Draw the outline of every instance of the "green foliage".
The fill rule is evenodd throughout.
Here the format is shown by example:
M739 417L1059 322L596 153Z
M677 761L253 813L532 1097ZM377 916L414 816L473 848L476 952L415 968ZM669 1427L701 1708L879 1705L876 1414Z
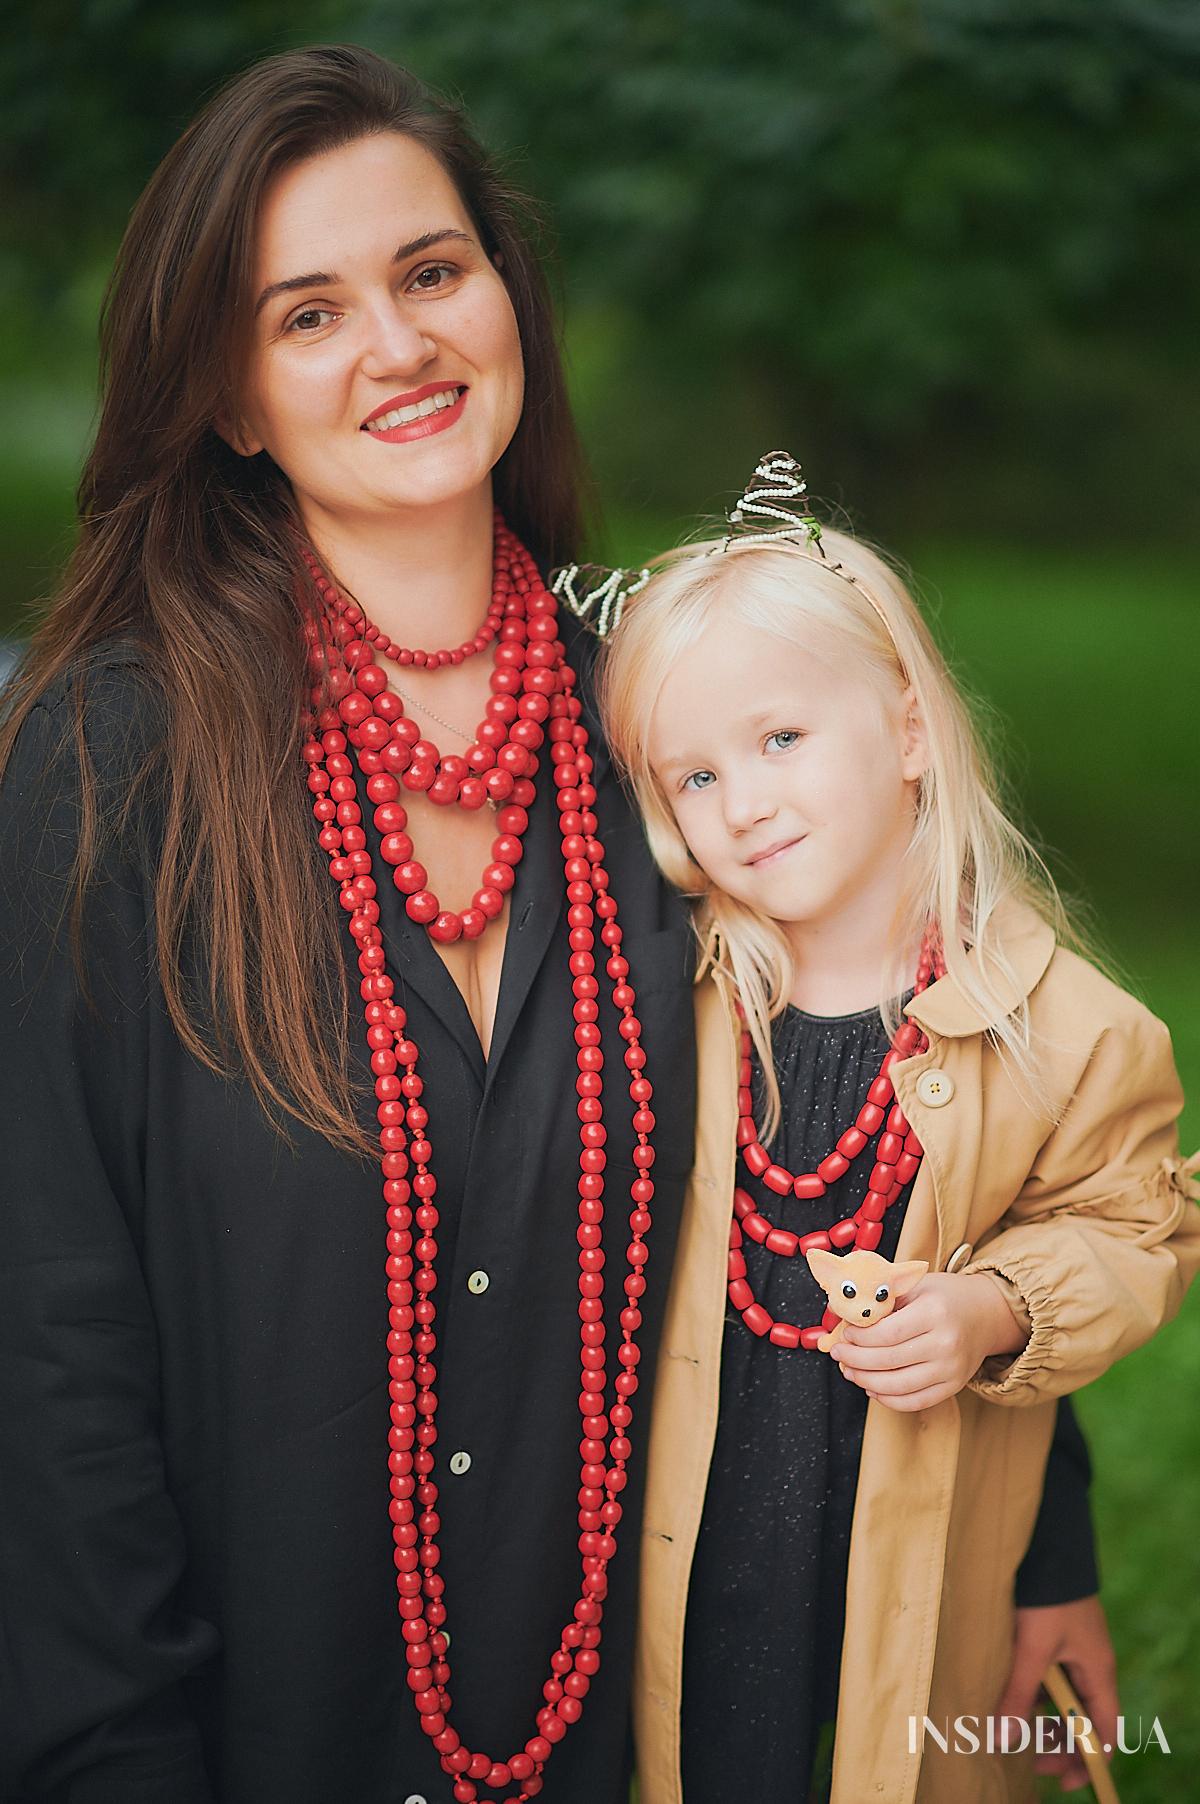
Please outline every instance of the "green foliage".
M1189 304L1200 276L1200 240L1181 229L1200 183L1200 14L1188 0L816 0L800 9L789 0L556 0L357 0L243 1L189 14L161 0L51 0L7 49L5 208L11 244L48 301L64 273L109 254L135 192L183 122L223 76L268 51L336 36L374 45L464 97L485 138L549 206L569 272L576 342L589 341L604 387L586 396L602 473L675 506L728 482L727 457L781 437L839 476L874 515L920 518L933 530L969 509L972 524L1082 533L1154 510L1180 523L1200 473L1194 419L1200 396L1200 357ZM635 388L647 403L631 435L628 398ZM950 472L935 489L922 474L928 462Z

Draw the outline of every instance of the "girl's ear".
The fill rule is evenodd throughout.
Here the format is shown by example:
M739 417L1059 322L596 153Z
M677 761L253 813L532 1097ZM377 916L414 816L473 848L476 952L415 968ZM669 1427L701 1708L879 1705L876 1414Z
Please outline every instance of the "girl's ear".
M908 781L915 781L923 775L928 767L928 742L925 722L915 689L910 685L905 691L902 699L903 715L901 745L901 768L903 777Z
M894 1266L891 1280L893 1292L897 1297L906 1294L928 1273L929 1267L926 1261L909 1261Z
M836 1283L841 1262L837 1255L825 1250L813 1249L806 1253L806 1258L813 1276L824 1289Z

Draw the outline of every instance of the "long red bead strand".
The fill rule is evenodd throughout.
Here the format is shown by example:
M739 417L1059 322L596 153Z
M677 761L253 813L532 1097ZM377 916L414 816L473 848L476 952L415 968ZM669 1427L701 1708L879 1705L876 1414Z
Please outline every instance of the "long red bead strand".
M750 1331L784 1350L815 1350L819 1337L837 1325L839 1318L827 1308L820 1323L806 1327L775 1320L755 1297L748 1279L743 1243L746 1237L781 1258L804 1257L811 1249L875 1250L881 1241L883 1217L915 1176L924 1150L895 1099L891 1070L897 1062L925 1051L929 1044L917 1024L908 1020L899 1027L855 1119L812 1172L793 1173L773 1160L761 1143L753 1120L751 1035L744 1026L741 1033L737 1141L744 1167L776 1195L816 1200L843 1176L878 1133L868 1191L856 1211L825 1229L799 1236L770 1222L742 1187L735 1188L730 1232L727 1277L728 1299ZM923 944L914 989L917 995L946 972L937 941L930 933Z
M455 1804L474 1804L481 1786L509 1793L503 1804L525 1804L539 1793L550 1753L582 1714L590 1684L599 1669L608 1564L615 1555L631 1442L654 1181L652 1096L636 1003L594 809L593 765L572 672L557 637L555 605L527 552L497 523L497 564L507 567L518 604L504 616L527 619L532 643L550 655L506 668L521 672L516 715L545 729L556 790L567 897L580 1141L577 1230L581 1371L580 1591L551 1660L532 1736L503 1760L469 1748L451 1722L451 1677L438 1532L436 1346L437 1180L419 1054L386 968L371 860L356 803L355 761L370 788L387 772L388 748L354 697L368 697L380 719L372 647L348 639L353 671L336 658L329 678L335 704L322 706L320 680L314 692L315 721L304 748L315 819L358 953L365 1024L375 1082L387 1240L390 1506L398 1598L411 1692L423 1728L453 1783ZM619 1024L635 1137L624 1294L610 1406L604 1294L605 1139L602 1096L603 1053L598 1005L597 930ZM520 778L532 802L538 738ZM313 644L314 675L325 676L325 652Z

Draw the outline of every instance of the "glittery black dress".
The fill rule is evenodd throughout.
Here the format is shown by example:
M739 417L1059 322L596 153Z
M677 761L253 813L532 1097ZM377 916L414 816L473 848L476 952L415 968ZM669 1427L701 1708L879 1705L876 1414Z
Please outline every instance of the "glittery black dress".
M690 1583L683 1673L682 1760L685 1804L723 1804L740 1797L805 1804L821 1726L835 1717L850 1532L868 1398L827 1355L781 1351L750 1332L728 1305L722 1355L719 1423ZM854 1119L887 1049L887 1037L877 1010L828 1019L789 1008L774 1022L773 1045L783 1099L783 1120L770 1152L791 1171L811 1171ZM1096 1586L1087 1492L1087 1449L1064 1403L1035 1542L1046 1545L1017 1601L1047 1603L1088 1595ZM826 1301L802 1257L779 1258L745 1237L743 1247L752 1291L775 1318L804 1325L819 1321ZM829 1196L813 1201L781 1198L761 1187L739 1160L738 1180L774 1224L802 1234L826 1228L862 1202L873 1163L868 1147ZM879 1253L894 1259L908 1198L908 1189L886 1213ZM756 1119L761 1120L761 1079L756 1070Z

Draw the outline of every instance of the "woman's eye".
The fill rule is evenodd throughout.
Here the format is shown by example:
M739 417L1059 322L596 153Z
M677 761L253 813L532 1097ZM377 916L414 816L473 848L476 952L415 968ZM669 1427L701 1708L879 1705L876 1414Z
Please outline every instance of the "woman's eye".
M681 785L681 790L697 790L709 787L715 780L715 774L710 771L702 770L692 773L684 779Z
M411 286L421 292L428 292L437 290L457 272L455 266L447 264L438 264L424 267L418 271L412 279Z
M801 739L800 731L793 730L779 730L767 736L766 745L779 750L787 750Z
M332 309L310 307L302 310L292 317L286 329L303 333L319 330L322 324L336 316Z

